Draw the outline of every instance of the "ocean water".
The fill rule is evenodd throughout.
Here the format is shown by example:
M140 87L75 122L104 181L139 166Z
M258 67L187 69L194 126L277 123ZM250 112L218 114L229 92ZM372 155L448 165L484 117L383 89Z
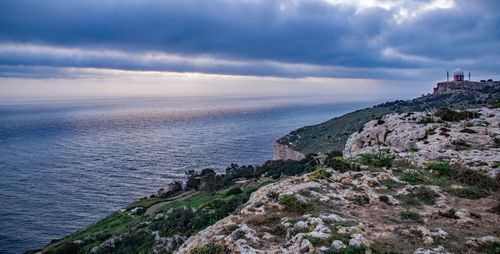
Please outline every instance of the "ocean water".
M329 98L276 97L257 98L190 97L186 98L143 98L32 102L0 105L0 253L18 253L45 245L53 239L62 237L100 219L135 199L152 194L173 179L183 178L186 170L213 167L221 171L230 163L249 164L259 164L272 158L274 140L301 126L318 123L347 112L367 106L373 103L334 103Z

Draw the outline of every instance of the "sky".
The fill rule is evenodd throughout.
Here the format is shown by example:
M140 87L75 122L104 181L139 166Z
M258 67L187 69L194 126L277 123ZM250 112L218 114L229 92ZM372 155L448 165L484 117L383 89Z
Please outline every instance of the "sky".
M472 74L472 79L500 78L500 1L494 0L393 0L367 0L363 1L337 0L133 0L5 0L0 2L0 100L23 98L106 96L154 96L215 95L334 95L343 100L363 100L414 96L429 92L436 82L446 80L446 72L459 67Z

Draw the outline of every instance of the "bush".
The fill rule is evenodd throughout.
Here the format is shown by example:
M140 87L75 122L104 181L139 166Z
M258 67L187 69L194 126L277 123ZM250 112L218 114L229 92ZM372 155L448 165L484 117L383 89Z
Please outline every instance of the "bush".
M325 165L332 168L333 169L342 173L349 171L357 171L357 167L353 164L347 160L342 157L338 156L330 156L330 155L326 158L325 163Z
M402 211L400 214L400 216L402 220L406 220L419 221L420 219L420 217L418 213L409 211Z
M236 187L234 187L230 189L224 194L227 196L229 196L239 194L243 192L241 189L242 188Z
M478 199L486 197L490 195L491 194L487 191L476 186L467 186L467 187L452 189L448 189L447 192L448 192L462 198L473 199Z
M231 253L227 250L221 245L217 243L213 243L213 242L205 245L196 247L191 250L190 253L191 254L228 254Z
M296 195L289 195L284 195L279 198L279 202L283 205L284 205L286 210L290 212L296 212L300 213L305 212L311 209L311 206L308 204L300 202L295 196Z
M500 148L500 138L495 138L493 139L494 147L495 148Z
M413 185L423 183L427 180L427 177L423 174L417 171L413 171L411 172L405 172L400 176L400 180L407 182Z
M385 167L389 168L393 166L394 157L388 150L382 149L375 153L371 153L363 154L358 157L359 162L366 165L370 165L378 167Z
M309 179L314 181L315 180L327 178L331 177L332 173L327 171L322 167L316 167L318 168L309 175Z
M440 196L438 194L429 188L424 186L420 186L420 187L414 189L409 193L403 196L402 199L403 204L407 206L418 206L422 204L431 205L435 205L436 197Z
M438 109L435 115L441 118L443 121L454 122L468 119L477 118L481 115L480 114L476 112L464 111L459 112L457 111L451 110L447 108L440 108L442 109Z
M437 172L438 175L443 176L451 176L452 172L451 173L451 168L449 164L444 162L441 162L437 161L439 162L434 162L427 164L426 168L427 170L431 170Z
M390 201L389 197L385 195L381 195L380 197L379 195L379 201L384 203L390 205Z
M458 164L454 164L451 171L452 173L452 178L458 182L472 186L476 186L482 189L494 191L500 189L500 177L493 179L482 173L475 170L469 169L462 166Z

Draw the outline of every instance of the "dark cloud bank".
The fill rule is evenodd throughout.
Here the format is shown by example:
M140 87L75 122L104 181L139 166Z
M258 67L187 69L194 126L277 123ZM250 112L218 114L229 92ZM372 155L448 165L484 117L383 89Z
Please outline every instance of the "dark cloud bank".
M0 76L22 75L31 76L38 69L25 66L82 67L109 68L129 70L149 70L294 77L310 76L329 77L343 77L396 78L417 73L422 70L449 68L459 65L465 68L486 72L494 72L499 67L500 45L500 1L455 1L455 7L422 12L398 22L395 17L400 9L394 8L389 10L377 7L359 9L352 5L336 5L323 1L272 1L264 0L230 1L214 0L210 1L108 0L65 1L53 0L16 0L12 1L0 1ZM416 2L409 1L409 7Z

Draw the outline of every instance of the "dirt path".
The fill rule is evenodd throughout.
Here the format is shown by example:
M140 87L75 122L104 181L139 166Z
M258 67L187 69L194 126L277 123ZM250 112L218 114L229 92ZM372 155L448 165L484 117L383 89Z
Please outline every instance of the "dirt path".
M187 191L189 192L185 192L177 196L172 197L167 199L166 200L159 203L155 204L151 206L146 210L145 215L152 216L150 217L154 216L159 209L166 204L172 201L185 199L191 197L199 192L197 191Z

